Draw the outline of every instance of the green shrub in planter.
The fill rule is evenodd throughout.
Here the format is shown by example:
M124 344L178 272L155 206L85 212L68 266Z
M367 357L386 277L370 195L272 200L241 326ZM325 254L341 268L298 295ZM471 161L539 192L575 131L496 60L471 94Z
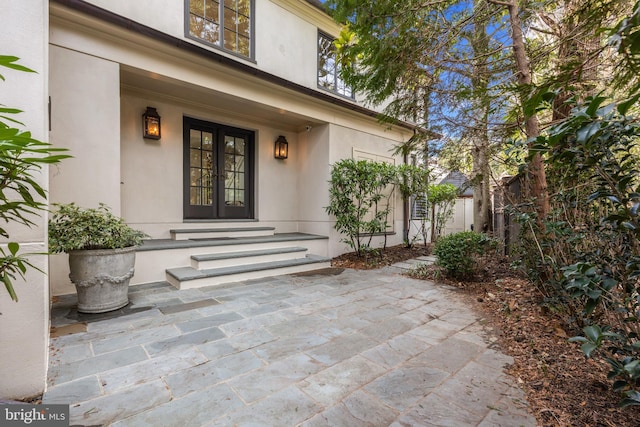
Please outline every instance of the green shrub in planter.
M474 271L475 263L475 255L482 254L484 249L491 240L484 234L469 231L465 231L445 236L439 239L436 243L434 249L434 253L437 258L437 264L445 269L448 276L456 278L462 278L470 276Z
M135 272L135 254L136 246L140 245L145 234L130 227L120 218L113 215L105 205L101 204L99 208L87 209L81 208L72 203L65 205L57 205L58 209L52 216L49 222L49 248L51 252L67 252L69 256L69 277L76 287L78 303L77 310L83 313L101 313L119 309L129 304L128 291L129 283Z
M57 205L58 210L54 212L49 221L49 252L68 252L76 250L115 249L140 245L146 234L127 225L122 218L113 215L107 206L102 204L97 208L82 208L72 203L71 204Z

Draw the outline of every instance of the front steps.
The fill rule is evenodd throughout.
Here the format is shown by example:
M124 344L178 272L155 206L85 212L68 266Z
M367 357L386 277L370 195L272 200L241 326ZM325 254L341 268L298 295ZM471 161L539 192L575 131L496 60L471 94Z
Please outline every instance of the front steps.
M172 239L146 240L138 250L136 257L136 272L132 283L143 283L166 280L178 289L186 289L216 285L279 275L303 272L330 267L330 260L327 256L328 248L328 237L299 233L274 233L274 227L219 228L171 230ZM161 266L167 269L162 271Z
M236 228L217 228L195 229L176 229L170 230L172 240L204 239L227 238L266 236L274 236L275 227L238 227Z
M167 281L179 289L188 289L216 285L279 275L297 273L330 267L330 259L314 255L308 255L303 258L296 258L285 260L240 265L200 270L190 267L167 269Z

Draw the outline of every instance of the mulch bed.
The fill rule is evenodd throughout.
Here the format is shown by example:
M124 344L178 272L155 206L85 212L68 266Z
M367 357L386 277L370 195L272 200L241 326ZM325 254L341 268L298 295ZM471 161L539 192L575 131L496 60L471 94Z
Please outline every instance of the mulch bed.
M580 426L635 427L640 426L640 409L636 407L622 408L616 407L621 397L611 389L611 383L607 380L608 364L598 359L585 359L577 344L569 343L568 338L577 333L560 313L549 310L542 303L542 295L533 284L512 270L507 259L493 255L482 259L479 270L475 277L462 281L447 280L437 266L428 267L422 272L425 278L449 284L462 290L464 295L477 312L482 313L498 333L499 345L504 353L514 357L514 363L508 370L526 393L530 411L536 418L539 426ZM352 253L342 255L332 260L335 267L362 269L377 268L404 260L430 254L431 248L422 246L409 249L401 245L387 248L380 257L359 258Z

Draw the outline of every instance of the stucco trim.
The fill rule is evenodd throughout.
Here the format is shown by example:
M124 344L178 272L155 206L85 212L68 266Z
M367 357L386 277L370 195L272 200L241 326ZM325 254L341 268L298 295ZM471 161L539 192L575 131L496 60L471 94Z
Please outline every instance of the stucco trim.
M118 27L144 36L154 40L183 50L249 75L276 85L292 90L296 92L339 107L351 110L362 115L378 119L382 116L379 113L350 101L307 87L285 79L205 48L162 32L81 0L51 0L52 2ZM398 121L394 124L407 129L416 129L415 125L402 121Z
M329 33L334 37L338 36L342 27L331 18L322 4L317 1L311 0L307 0L304 2L297 0L270 0L274 3L284 8L301 17L325 32Z

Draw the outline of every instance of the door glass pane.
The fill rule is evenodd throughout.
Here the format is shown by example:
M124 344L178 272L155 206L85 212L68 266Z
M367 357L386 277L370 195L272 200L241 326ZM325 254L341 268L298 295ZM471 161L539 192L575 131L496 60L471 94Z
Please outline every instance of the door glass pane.
M190 204L193 205L201 205L201 200L200 193L199 189L195 187L191 187L190 192Z
M245 176L244 172L246 140L241 137L225 136L225 159L224 163L225 171L225 205L230 206L245 206L246 202L245 197L245 192L240 190L244 190L245 187L244 182Z
M192 129L190 132L190 148L189 152L190 174L190 204L193 206L211 206L213 202L213 134L210 132L205 132Z

